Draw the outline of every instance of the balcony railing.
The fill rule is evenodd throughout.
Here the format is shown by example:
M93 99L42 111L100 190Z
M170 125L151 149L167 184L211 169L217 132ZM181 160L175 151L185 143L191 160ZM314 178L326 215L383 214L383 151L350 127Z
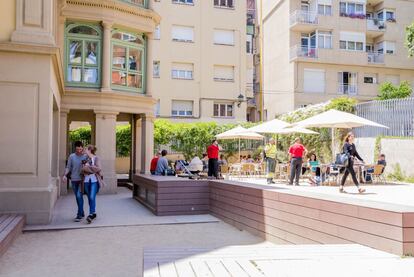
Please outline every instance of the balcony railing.
M305 46L295 45L290 50L290 58L291 60L296 58L299 57L314 58L318 58L318 48L313 47L309 47Z
M370 52L366 53L368 54L368 63L384 63L384 54L379 52Z
M317 13L312 11L307 11L297 10L291 14L290 17L290 26L294 26L293 25L298 23L307 24L318 24L318 18Z
M357 85L353 84L340 83L338 87L338 92L339 94L352 95L356 95L358 91L357 89Z
M375 19L367 19L367 30L372 31L385 31L386 27L385 21L377 19L373 18Z

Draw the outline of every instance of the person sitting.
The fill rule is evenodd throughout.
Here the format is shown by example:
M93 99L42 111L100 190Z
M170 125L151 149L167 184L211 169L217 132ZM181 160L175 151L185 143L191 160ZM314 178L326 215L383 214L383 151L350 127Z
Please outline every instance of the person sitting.
M222 155L221 153L220 158L218 162L219 166L223 165L227 165L228 164L226 160L226 158L225 160L223 153Z
M317 158L316 154L312 153L308 162L308 166L310 170L311 175L309 178L310 183L313 185L319 185L321 181L321 177L320 164Z
M158 160L155 172L155 175L167 175L167 172L169 168L168 165L168 161L166 157L167 153L167 150L162 150L161 152L161 156Z
M151 175L155 175L155 171L157 166L157 163L161 154L160 150L159 152L158 150L156 154L151 161L150 166L150 171Z
M249 163L254 163L254 159L252 158L250 154L247 156L246 162Z
M196 155L191 161L188 167L189 171L193 174L197 174L202 171L203 171L204 166L202 160Z
M378 156L377 165L383 165L382 172L380 173L384 173L385 168L387 164L385 158L385 154L381 154ZM374 168L372 167L370 168L369 168L365 171L364 172L364 178L365 182L372 182L371 177L372 172L373 174L374 172ZM371 174L367 174L368 173L369 173Z
M247 157L246 156L242 156L241 164L242 163L247 163Z
M205 172L208 170L208 157L207 153L203 153L202 157L203 169L202 171Z

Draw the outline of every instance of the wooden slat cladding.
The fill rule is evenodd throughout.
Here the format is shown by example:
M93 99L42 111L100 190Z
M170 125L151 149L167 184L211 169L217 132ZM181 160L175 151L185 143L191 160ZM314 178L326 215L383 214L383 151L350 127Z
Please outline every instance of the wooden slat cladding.
M0 215L0 257L3 255L10 246L16 237L20 234L21 234L24 224L24 216L18 215L4 214L6 215Z
M151 209L155 215L177 215L200 214L209 214L209 182L206 180L193 180L182 178L163 176L156 176L134 175L134 186L133 195L135 199L144 204Z
M357 243L396 254L410 254L414 252L414 231L411 213L396 212L338 202L328 201L310 197L300 196L274 190L263 191L260 187L210 182L210 207L212 214L240 229L248 231L265 238L276 238L287 243L300 244L308 244L317 243L326 244L349 243Z

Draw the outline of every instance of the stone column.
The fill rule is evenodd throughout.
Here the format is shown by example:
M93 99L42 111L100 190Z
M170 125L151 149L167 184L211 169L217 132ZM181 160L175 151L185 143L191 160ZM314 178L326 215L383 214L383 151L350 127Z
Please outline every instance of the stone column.
M67 183L62 181L61 178L63 175L65 171L66 165L66 160L68 156L69 153L67 153L68 145L68 131L69 127L68 120L68 116L69 110L65 109L60 109L59 135L59 166L60 188L60 195L66 195L67 193Z
M111 54L111 32L113 23L111 22L104 21L102 23L104 31L103 36L103 49L102 54L103 52L102 58L103 56L102 63L102 86L101 91L103 92L107 91L105 92L111 91L111 58L110 60Z
M150 115L146 114L142 119L142 143L141 152L142 150L141 157L142 157L141 162L141 173L146 174L150 174L150 163L153 156L154 148L154 122L155 118L152 114Z
M47 45L55 45L54 28L54 10L55 12L54 5L55 1L51 0L16 0L16 30L13 32L11 40L13 42Z
M95 111L96 116L95 125L95 138L97 150L97 156L99 156L101 162L104 179L107 186L100 191L106 193L116 193L117 189L117 180L115 168L116 152L116 126L117 112L103 111Z

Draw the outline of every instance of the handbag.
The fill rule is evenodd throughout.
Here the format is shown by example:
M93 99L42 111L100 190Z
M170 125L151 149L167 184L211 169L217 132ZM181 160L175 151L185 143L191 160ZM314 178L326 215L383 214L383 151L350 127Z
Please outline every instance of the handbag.
M349 162L349 157L350 157L348 153L341 153L336 155L336 159L335 164L345 166L343 167L347 167Z

